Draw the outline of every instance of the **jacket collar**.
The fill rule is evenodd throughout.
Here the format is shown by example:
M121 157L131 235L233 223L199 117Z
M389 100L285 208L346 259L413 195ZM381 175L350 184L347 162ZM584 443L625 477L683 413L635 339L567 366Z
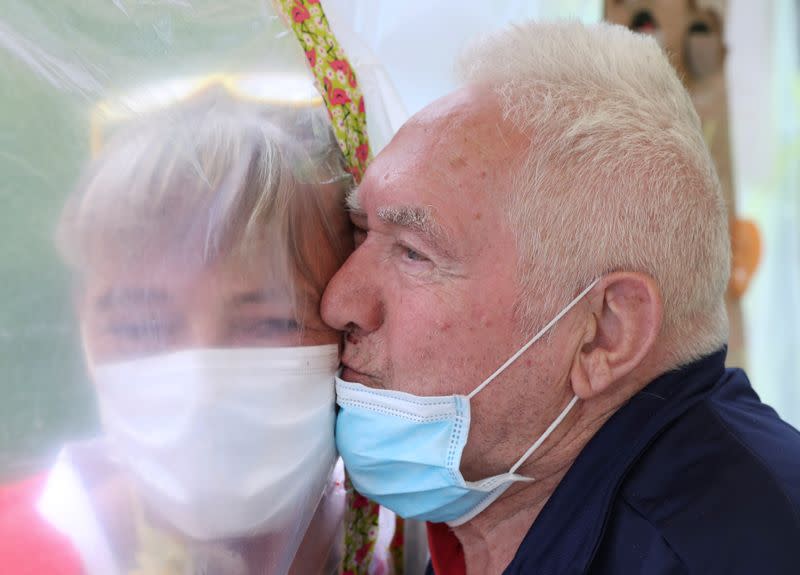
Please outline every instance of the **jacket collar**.
M663 374L634 396L611 417L585 447L552 495L524 539L506 573L570 574L586 572L597 550L614 499L627 473L649 446L669 424L706 396L723 374L726 352L725 348L680 369Z

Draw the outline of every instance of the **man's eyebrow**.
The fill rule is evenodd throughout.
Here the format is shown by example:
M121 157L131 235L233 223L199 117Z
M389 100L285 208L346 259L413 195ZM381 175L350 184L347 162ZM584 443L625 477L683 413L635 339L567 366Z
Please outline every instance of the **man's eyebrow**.
M432 209L427 206L399 206L386 206L377 209L377 218L387 224L408 229L420 235L428 243L442 251L446 251L446 241L449 236L444 228L436 221Z
M454 257L452 251L448 246L449 235L446 231L435 219L432 208L428 206L401 206L387 206L378 208L376 214L378 219L383 223L411 230L423 237L424 241L447 256ZM367 220L367 214L361 205L360 196L360 187L356 186L348 194L346 200L347 208L352 217Z
M164 290L156 288L128 287L124 288L117 288L111 289L96 298L95 304L98 309L107 310L119 306L124 306L148 304L159 304L166 303L170 298L169 294Z

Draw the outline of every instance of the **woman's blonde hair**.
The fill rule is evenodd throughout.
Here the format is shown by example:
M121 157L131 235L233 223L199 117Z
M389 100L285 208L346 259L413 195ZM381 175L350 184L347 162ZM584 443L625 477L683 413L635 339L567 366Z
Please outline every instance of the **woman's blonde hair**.
M97 254L109 254L117 260L150 261L154 258L177 258L188 264L206 264L219 257L256 255L263 256L264 245L271 250L269 260L260 265L281 267L287 278L303 276L320 296L329 277L320 277L320 257L334 255L340 265L348 255L349 240L341 225L345 213L337 210L351 181L329 125L324 108L316 106L275 107L235 100L223 90L212 90L164 110L135 120L118 130L84 171L77 189L67 202L59 227L57 244L66 261L80 272L86 270Z

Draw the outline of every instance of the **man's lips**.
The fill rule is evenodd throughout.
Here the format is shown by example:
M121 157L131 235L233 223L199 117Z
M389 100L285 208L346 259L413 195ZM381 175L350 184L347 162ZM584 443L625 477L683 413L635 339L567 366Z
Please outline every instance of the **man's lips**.
M343 367L340 377L342 380L350 382L357 383L371 387L382 387L376 382L375 378L367 374L354 369L343 363L342 367Z

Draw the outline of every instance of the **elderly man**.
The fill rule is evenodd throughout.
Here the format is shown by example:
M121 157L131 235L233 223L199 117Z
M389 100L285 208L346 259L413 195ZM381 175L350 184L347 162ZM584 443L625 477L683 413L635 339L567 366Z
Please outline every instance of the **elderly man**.
M690 100L655 41L609 25L587 28L575 23L519 26L485 42L466 58L466 86L416 114L372 165L350 200L358 247L327 287L322 306L324 320L347 334L338 397L337 443L356 488L404 516L429 521L432 568L436 575L518 573L646 573L790 574L800 572L800 435L759 400L742 371L724 369L727 324L724 301L730 261L726 206Z

